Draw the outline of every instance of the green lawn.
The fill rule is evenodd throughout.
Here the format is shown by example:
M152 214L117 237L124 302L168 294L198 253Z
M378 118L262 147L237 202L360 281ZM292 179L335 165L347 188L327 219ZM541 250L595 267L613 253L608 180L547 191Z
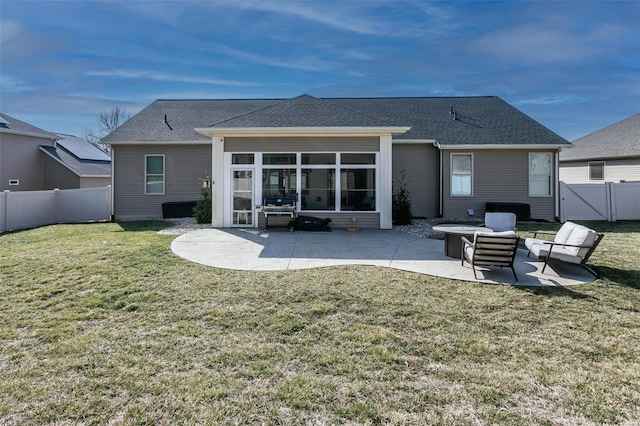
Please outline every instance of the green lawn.
M444 279L377 267L353 266L277 272L228 271L198 265L174 256L170 250L171 236L158 235L162 222L50 226L0 236L0 424L354 424L541 425L638 424L640 413L640 222L588 224L607 234L589 262L602 276L591 284L574 287L548 289L485 285ZM536 229L558 229L558 225L519 225L521 237Z

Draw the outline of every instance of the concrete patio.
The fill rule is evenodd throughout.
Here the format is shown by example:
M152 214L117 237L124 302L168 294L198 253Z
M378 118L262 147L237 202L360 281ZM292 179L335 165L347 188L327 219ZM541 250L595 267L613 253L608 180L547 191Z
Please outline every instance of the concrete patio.
M331 232L291 232L279 230L266 232L258 229L225 228L221 229L201 229L192 231L178 237L171 244L172 251L180 257L205 265L226 269L259 271L274 270L290 270L345 265L375 265L435 276L460 280L496 284L527 286L571 286L593 281L594 277L584 269L575 266L554 264L548 266L544 274L540 273L544 263L533 258L528 258L525 250L519 249L514 264L519 281L515 281L511 270L507 268L478 268L478 279L474 278L473 270L467 262L462 267L460 260L444 256L444 240L416 237L390 230L362 230L352 233L337 228Z

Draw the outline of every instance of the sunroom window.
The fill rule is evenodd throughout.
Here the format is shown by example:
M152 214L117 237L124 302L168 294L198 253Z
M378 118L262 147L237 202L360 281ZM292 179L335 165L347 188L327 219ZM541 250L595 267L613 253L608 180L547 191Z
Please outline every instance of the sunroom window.
M296 196L297 190L296 182L297 178L296 153L277 153L275 154L269 153L263 155L262 188L264 196Z

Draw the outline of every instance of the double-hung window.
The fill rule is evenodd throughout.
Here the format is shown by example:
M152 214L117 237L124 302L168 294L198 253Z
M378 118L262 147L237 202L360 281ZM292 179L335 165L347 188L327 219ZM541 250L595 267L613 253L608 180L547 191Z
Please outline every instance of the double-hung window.
M473 193L472 189L473 187L473 155L468 153L463 154L455 154L451 154L451 196L471 196Z
M529 196L552 196L552 153L529 153Z
M165 159L164 155L145 155L145 194L150 195L163 195L165 192Z

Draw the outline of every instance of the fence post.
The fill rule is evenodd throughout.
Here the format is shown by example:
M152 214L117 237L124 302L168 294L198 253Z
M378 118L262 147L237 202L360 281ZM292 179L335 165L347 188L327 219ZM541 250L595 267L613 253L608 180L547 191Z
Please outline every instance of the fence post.
M60 198L59 193L59 188L55 188L53 189L54 197L54 204L53 202L54 208L54 223L59 225L60 221L60 205L61 203L59 199Z
M8 212L9 196L10 190L5 190L4 192L5 198L4 207L4 211L2 217L2 223L0 223L0 232L4 232L8 230Z
M107 206L106 217L109 222L113 220L112 215L112 199L113 201L112 192L112 187L111 185L107 185Z
M617 220L616 197L616 186L614 182L606 182L607 187L608 191L608 198L607 198L609 209L609 221L615 222Z

